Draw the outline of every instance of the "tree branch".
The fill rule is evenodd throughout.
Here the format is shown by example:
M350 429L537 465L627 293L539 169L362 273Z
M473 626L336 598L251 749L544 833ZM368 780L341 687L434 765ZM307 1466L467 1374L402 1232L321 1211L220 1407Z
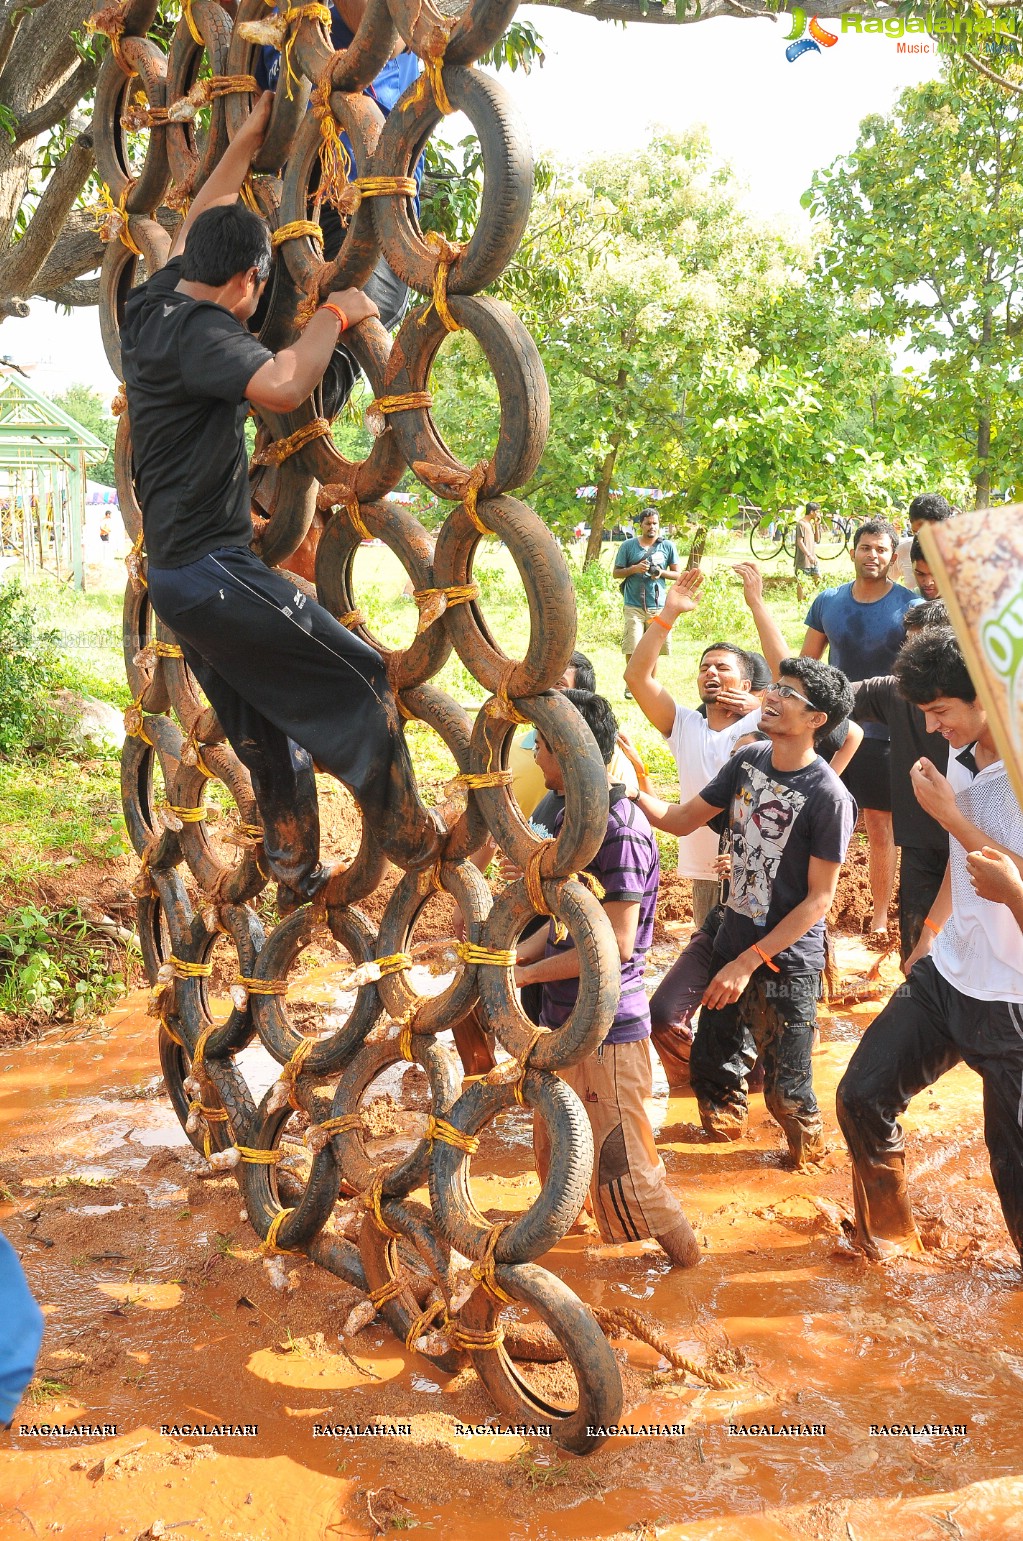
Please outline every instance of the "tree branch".
M0 11L0 72L6 64L15 41L19 27L28 11L38 9L46 0L24 0L24 4L15 4L14 0L10 0Z
M14 144L21 144L55 127L76 105L94 84L99 67L97 62L84 58L47 102L19 119L15 125Z
M674 25L689 24L724 17L787 20L785 0L702 0L702 5L693 0L533 0L537 3L603 20ZM886 18L899 14L896 0L830 0L818 0L814 13L822 20L835 19L847 13Z
M36 291L44 298L56 304L74 307L78 306L89 307L98 305L100 301L100 279L74 280L67 282L48 292Z
M994 71L978 57L968 51L964 50L961 57L986 78L1014 94L1023 95L1023 85L1014 82Z
M0 263L0 317L28 314L22 296L32 292L36 278L51 252L94 165L93 141L90 135L82 134L76 138L49 180L25 233Z

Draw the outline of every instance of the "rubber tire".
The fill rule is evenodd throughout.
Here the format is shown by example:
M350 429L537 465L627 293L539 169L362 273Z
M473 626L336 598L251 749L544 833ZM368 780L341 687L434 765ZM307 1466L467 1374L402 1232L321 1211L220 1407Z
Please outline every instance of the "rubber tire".
M308 1076L332 1076L340 1073L379 1018L381 1007L376 985L368 984L358 990L352 1012L344 1026L328 1038L322 1039L306 1058L303 1069ZM300 952L311 941L320 923L311 905L305 905L276 926L259 957L253 976L262 980L282 979L290 973ZM282 996L256 995L250 1000L256 1029L265 1048L282 1066L288 1062L302 1040L288 1019ZM330 933L349 950L358 965L375 957L376 933L363 915L353 905L327 911Z
M451 296L448 303L453 318L476 338L488 360L500 393L501 417L497 443L489 460L479 497L490 498L525 484L537 469L548 436L550 409L547 381L536 345L516 314L505 302L487 297ZM389 413L386 420L406 461L420 480L440 498L461 498L471 469L456 458L441 438L428 407L407 408ZM410 312L399 331L385 378L385 396L426 391L434 360L442 342L450 335L432 306Z
M498 1267L494 1275L501 1290L536 1311L565 1349L579 1388L578 1407L569 1413L542 1397L526 1383L505 1349L470 1351L470 1358L492 1400L509 1425L551 1423L553 1440L562 1448L583 1456L601 1447L607 1436L589 1434L589 1430L618 1424L624 1399L620 1370L610 1345L588 1308L563 1281L545 1269L530 1263ZM481 1287L474 1292L460 1314L461 1324L477 1333L491 1331L497 1324L502 1307Z
M494 1253L495 1262L527 1262L547 1252L563 1238L582 1210L591 1178L594 1155L592 1133L583 1104L567 1084L551 1072L529 1070L522 1083L523 1101L543 1118L551 1142L550 1165L540 1194L523 1214L508 1225L499 1238ZM452 1247L465 1256L479 1260L491 1224L475 1205L469 1184L469 1156L454 1145L438 1140L434 1141L429 1180L431 1205L442 1233ZM489 1084L485 1081L474 1082L464 1091L446 1118L460 1132L474 1137L501 1112L517 1105L514 1085L508 1082Z
M530 632L525 657L508 676L509 659L491 635L479 600L456 606L447 613L447 629L459 658L487 690L494 693L504 680L509 696L530 696L556 687L570 661L576 642L576 599L568 567L558 542L539 518L527 505L507 496L490 500L476 509L482 519L508 548L524 585L529 610ZM482 538L462 506L453 511L441 526L434 557L435 583L439 588L472 582L474 557Z
M447 278L448 295L476 294L498 278L519 246L528 221L533 188L533 160L526 125L512 98L492 76L449 66L442 71L445 89L453 106L467 115L479 139L485 173L477 227L465 248L451 264ZM420 294L431 294L439 256L424 240L412 199L384 197L371 200L377 238L395 273ZM429 91L421 101L411 87L388 116L370 170L373 175L409 175L428 139L443 118Z

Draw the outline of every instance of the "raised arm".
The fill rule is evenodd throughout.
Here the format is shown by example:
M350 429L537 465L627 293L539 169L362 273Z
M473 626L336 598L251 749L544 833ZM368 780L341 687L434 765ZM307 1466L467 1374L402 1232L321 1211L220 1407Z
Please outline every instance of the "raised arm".
M625 681L648 720L666 738L671 732L675 722L676 704L673 697L657 680L655 674L665 627L673 624L681 614L696 609L704 576L698 568L681 574L668 588L659 619L650 624L627 663L624 675Z
M171 258L183 251L188 232L200 214L213 207L230 205L235 202L250 170L252 161L264 139L274 99L272 92L265 91L258 98L249 115L193 201L178 231L171 249Z
M750 611L756 627L764 657L776 679L781 661L792 656L792 650L786 641L777 623L767 608L763 598L763 580L759 569L755 563L745 561L734 565L733 569L742 581L744 599Z
M1023 854L1015 852L995 841L990 834L967 818L958 807L950 783L927 758L914 762L910 772L914 792L921 807L969 852L986 847L1002 853L1009 859L1019 872L1023 873Z

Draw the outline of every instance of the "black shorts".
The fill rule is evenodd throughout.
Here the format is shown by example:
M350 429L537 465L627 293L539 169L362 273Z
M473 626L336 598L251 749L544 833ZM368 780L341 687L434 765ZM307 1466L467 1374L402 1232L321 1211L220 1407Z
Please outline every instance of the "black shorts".
M865 738L841 776L841 780L856 801L860 809L891 812L892 805L890 771L890 745L888 741L871 738Z

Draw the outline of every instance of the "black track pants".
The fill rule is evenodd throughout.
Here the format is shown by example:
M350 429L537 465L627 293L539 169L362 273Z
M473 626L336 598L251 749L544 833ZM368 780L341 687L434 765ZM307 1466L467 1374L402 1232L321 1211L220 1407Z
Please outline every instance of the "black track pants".
M902 846L900 850L900 872L898 901L900 936L900 953L902 962L910 955L919 939L923 924L941 887L948 861L947 849L943 851L932 847L918 847Z
M865 1033L837 1090L837 1113L854 1165L854 1191L859 1239L868 1251L878 1253L877 1241L902 1241L916 1236L905 1180L904 1134L898 1119L914 1096L963 1060L983 1078L984 1131L992 1176L1013 1243L1023 1253L1023 1003L983 1001L961 993L943 978L928 957L915 964L910 976Z
M249 772L266 833L264 847L277 879L309 897L323 881L318 868L319 837L313 762L351 788L372 828L387 829L406 800L415 778L381 657L279 572L267 568L247 547L226 547L178 569L148 569L149 594L157 614L177 635L189 666L216 711L230 743Z

